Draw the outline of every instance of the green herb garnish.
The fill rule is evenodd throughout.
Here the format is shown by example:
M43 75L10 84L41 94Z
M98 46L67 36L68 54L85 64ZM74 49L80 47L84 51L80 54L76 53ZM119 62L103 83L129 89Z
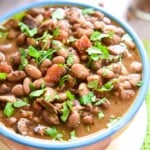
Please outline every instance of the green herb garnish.
M43 95L46 89L39 89L41 90L36 90L31 92L29 96L30 98L39 97Z
M136 86L141 87L143 85L143 81L138 81L136 84Z
M84 105L90 104L96 101L96 96L92 93L94 92L89 92L85 95L80 97L80 102L83 106Z
M85 15L89 15L94 13L94 9L92 8L84 8L86 9L82 9L82 14Z
M59 8L55 10L52 14L52 18L56 20L60 20L64 19L65 13L63 9Z
M30 29L27 25L22 22L19 22L18 24L20 28L20 30L26 34L28 36L32 37L36 34L38 33L37 28Z
M15 111L14 106L13 108L13 103L7 102L4 108L4 112L3 112L5 116L9 118L9 117L13 116L13 115Z
M6 73L0 73L0 80L6 80L8 74Z
M18 100L14 102L13 105L16 109L17 108L22 107L27 105L27 102L22 100Z
M69 79L70 75L66 75L62 76L59 82L59 87L62 87L67 80Z
M104 118L104 114L101 110L99 113L98 111L98 119L100 119Z
M27 12L22 12L15 14L12 18L16 20L20 21L25 17L26 13Z
M69 54L67 58L66 63L69 65L73 65L74 61L74 59L73 54Z
M54 29L53 32L53 36L55 37L60 35L60 29L58 27Z
M75 98L75 97L69 90L68 92L67 90L66 95L69 100L74 100Z
M77 137L76 138L76 134L75 130L74 130L70 132L70 140L76 139Z
M98 80L92 80L94 81L90 81L88 84L88 87L92 89L97 90L98 86Z
M49 128L48 127L45 131L45 135L46 134L52 138L52 139L57 140L62 140L63 135L57 131L57 129L53 127Z

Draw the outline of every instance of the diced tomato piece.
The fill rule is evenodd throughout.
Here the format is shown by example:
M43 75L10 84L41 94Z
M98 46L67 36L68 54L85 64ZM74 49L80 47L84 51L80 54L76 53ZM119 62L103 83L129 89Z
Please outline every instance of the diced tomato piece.
M75 47L73 48L76 48L80 54L84 54L86 49L90 47L92 44L88 37L84 35L85 36L83 36L78 40L75 42L73 46Z
M48 68L45 78L44 78L46 82L49 82L52 83L50 82L54 83L58 82L61 76L65 74L66 70L63 66L57 64L53 64L52 66Z
M69 36L67 31L63 30L60 29L58 35L53 38L56 40L58 40L64 43L65 42L67 41L68 37Z
M1 63L0 66L0 72L9 73L12 71L12 67L6 63L4 62L5 63Z

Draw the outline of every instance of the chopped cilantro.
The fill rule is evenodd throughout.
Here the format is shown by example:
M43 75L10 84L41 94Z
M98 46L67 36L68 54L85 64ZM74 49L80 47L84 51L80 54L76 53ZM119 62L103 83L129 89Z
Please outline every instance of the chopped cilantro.
M80 97L80 102L82 105L86 105L96 101L96 96L92 93L94 92L89 91L91 92L89 92L85 95Z
M132 39L129 34L128 35L127 33L122 36L122 41L132 41Z
M111 117L110 115L109 122L108 121L107 126L108 128L113 126L113 125L117 123L120 118L121 117L115 117L113 114Z
M67 58L66 63L69 65L73 65L74 61L74 59L73 54L69 54Z
M69 100L74 100L75 98L75 97L69 90L68 92L67 90L66 95Z
M62 87L67 80L69 79L70 75L65 75L61 77L59 83L59 87Z
M104 118L104 113L101 111L99 111L98 114L98 119L100 119Z
M27 102L19 99L20 100L18 100L13 103L13 105L15 108L22 107L27 105Z
M10 117L14 114L15 110L13 106L13 103L7 102L4 108L4 111L3 112L5 116L9 118Z
M30 29L27 25L22 22L18 22L20 23L18 24L20 28L20 30L26 34L28 36L33 37L36 33L37 35L38 30L37 32L37 28Z
M46 134L52 138L52 139L57 140L62 140L63 135L62 134L58 132L56 128L53 127L49 128L51 127L47 128L45 131L45 135Z
M103 104L106 100L107 102L107 98L104 97L96 101L94 105L96 105L97 106Z
M67 39L67 43L72 43L76 41L77 39L72 36L71 36Z
M63 9L59 8L57 8L52 14L52 18L56 20L60 20L64 19L65 15L65 13Z
M6 80L7 76L7 73L4 73L0 72L0 80Z
M25 17L26 13L25 12L22 12L15 14L12 18L16 20L20 21Z
M31 92L29 96L31 98L35 97L39 97L44 94L45 90L46 89L39 89L41 90L36 90Z
M70 139L72 140L77 138L76 135L76 134L75 130L74 130L70 132Z
M40 51L39 51L31 45L28 47L28 52L29 56L31 56L37 59L39 58L41 54L40 55Z
M94 81L90 81L88 84L88 87L95 90L98 88L98 80L92 80Z
M136 86L141 87L143 85L143 81L138 81L136 84Z
M60 35L60 29L58 27L54 29L53 32L53 36L55 37Z
M72 108L73 103L71 102L73 101L65 101L63 104L63 108L61 110L62 113L60 117L63 122L67 122L66 121L68 118Z
M82 14L85 15L93 14L94 13L94 9L92 8L84 8L86 9L82 9Z
M112 33L102 33L98 31L94 31L90 37L90 40L93 41L100 41L104 38L107 37L111 38L112 37Z

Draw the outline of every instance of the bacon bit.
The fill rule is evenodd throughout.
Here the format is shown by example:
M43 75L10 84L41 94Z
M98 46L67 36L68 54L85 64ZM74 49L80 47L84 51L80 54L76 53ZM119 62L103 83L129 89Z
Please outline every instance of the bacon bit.
M3 63L1 63L0 66L0 72L9 73L12 71L12 67L5 62Z
M64 43L67 41L69 34L68 36L68 32L65 31L60 29L59 31L59 35L55 36L54 39L57 40L58 40Z
M48 68L46 75L44 78L45 81L51 83L55 83L59 81L61 76L65 74L66 72L65 68L64 67L57 64L53 64L52 66Z
M84 35L85 36L83 36L78 40L75 42L73 46L75 47L73 48L76 48L79 52L80 54L84 54L86 49L90 47L92 44L88 37Z

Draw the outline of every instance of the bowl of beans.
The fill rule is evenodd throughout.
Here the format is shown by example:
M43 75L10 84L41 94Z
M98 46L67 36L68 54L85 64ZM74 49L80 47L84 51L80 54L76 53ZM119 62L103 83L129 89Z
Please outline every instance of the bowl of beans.
M144 100L148 85L149 80L148 61L142 44L136 34L127 24L113 16L101 8L87 4L68 1L59 1L47 1L33 3L19 8L5 15L0 17L0 118L0 134L10 139L24 145L43 149L66 149L77 148L90 145L104 140L117 133L129 123L139 109Z

